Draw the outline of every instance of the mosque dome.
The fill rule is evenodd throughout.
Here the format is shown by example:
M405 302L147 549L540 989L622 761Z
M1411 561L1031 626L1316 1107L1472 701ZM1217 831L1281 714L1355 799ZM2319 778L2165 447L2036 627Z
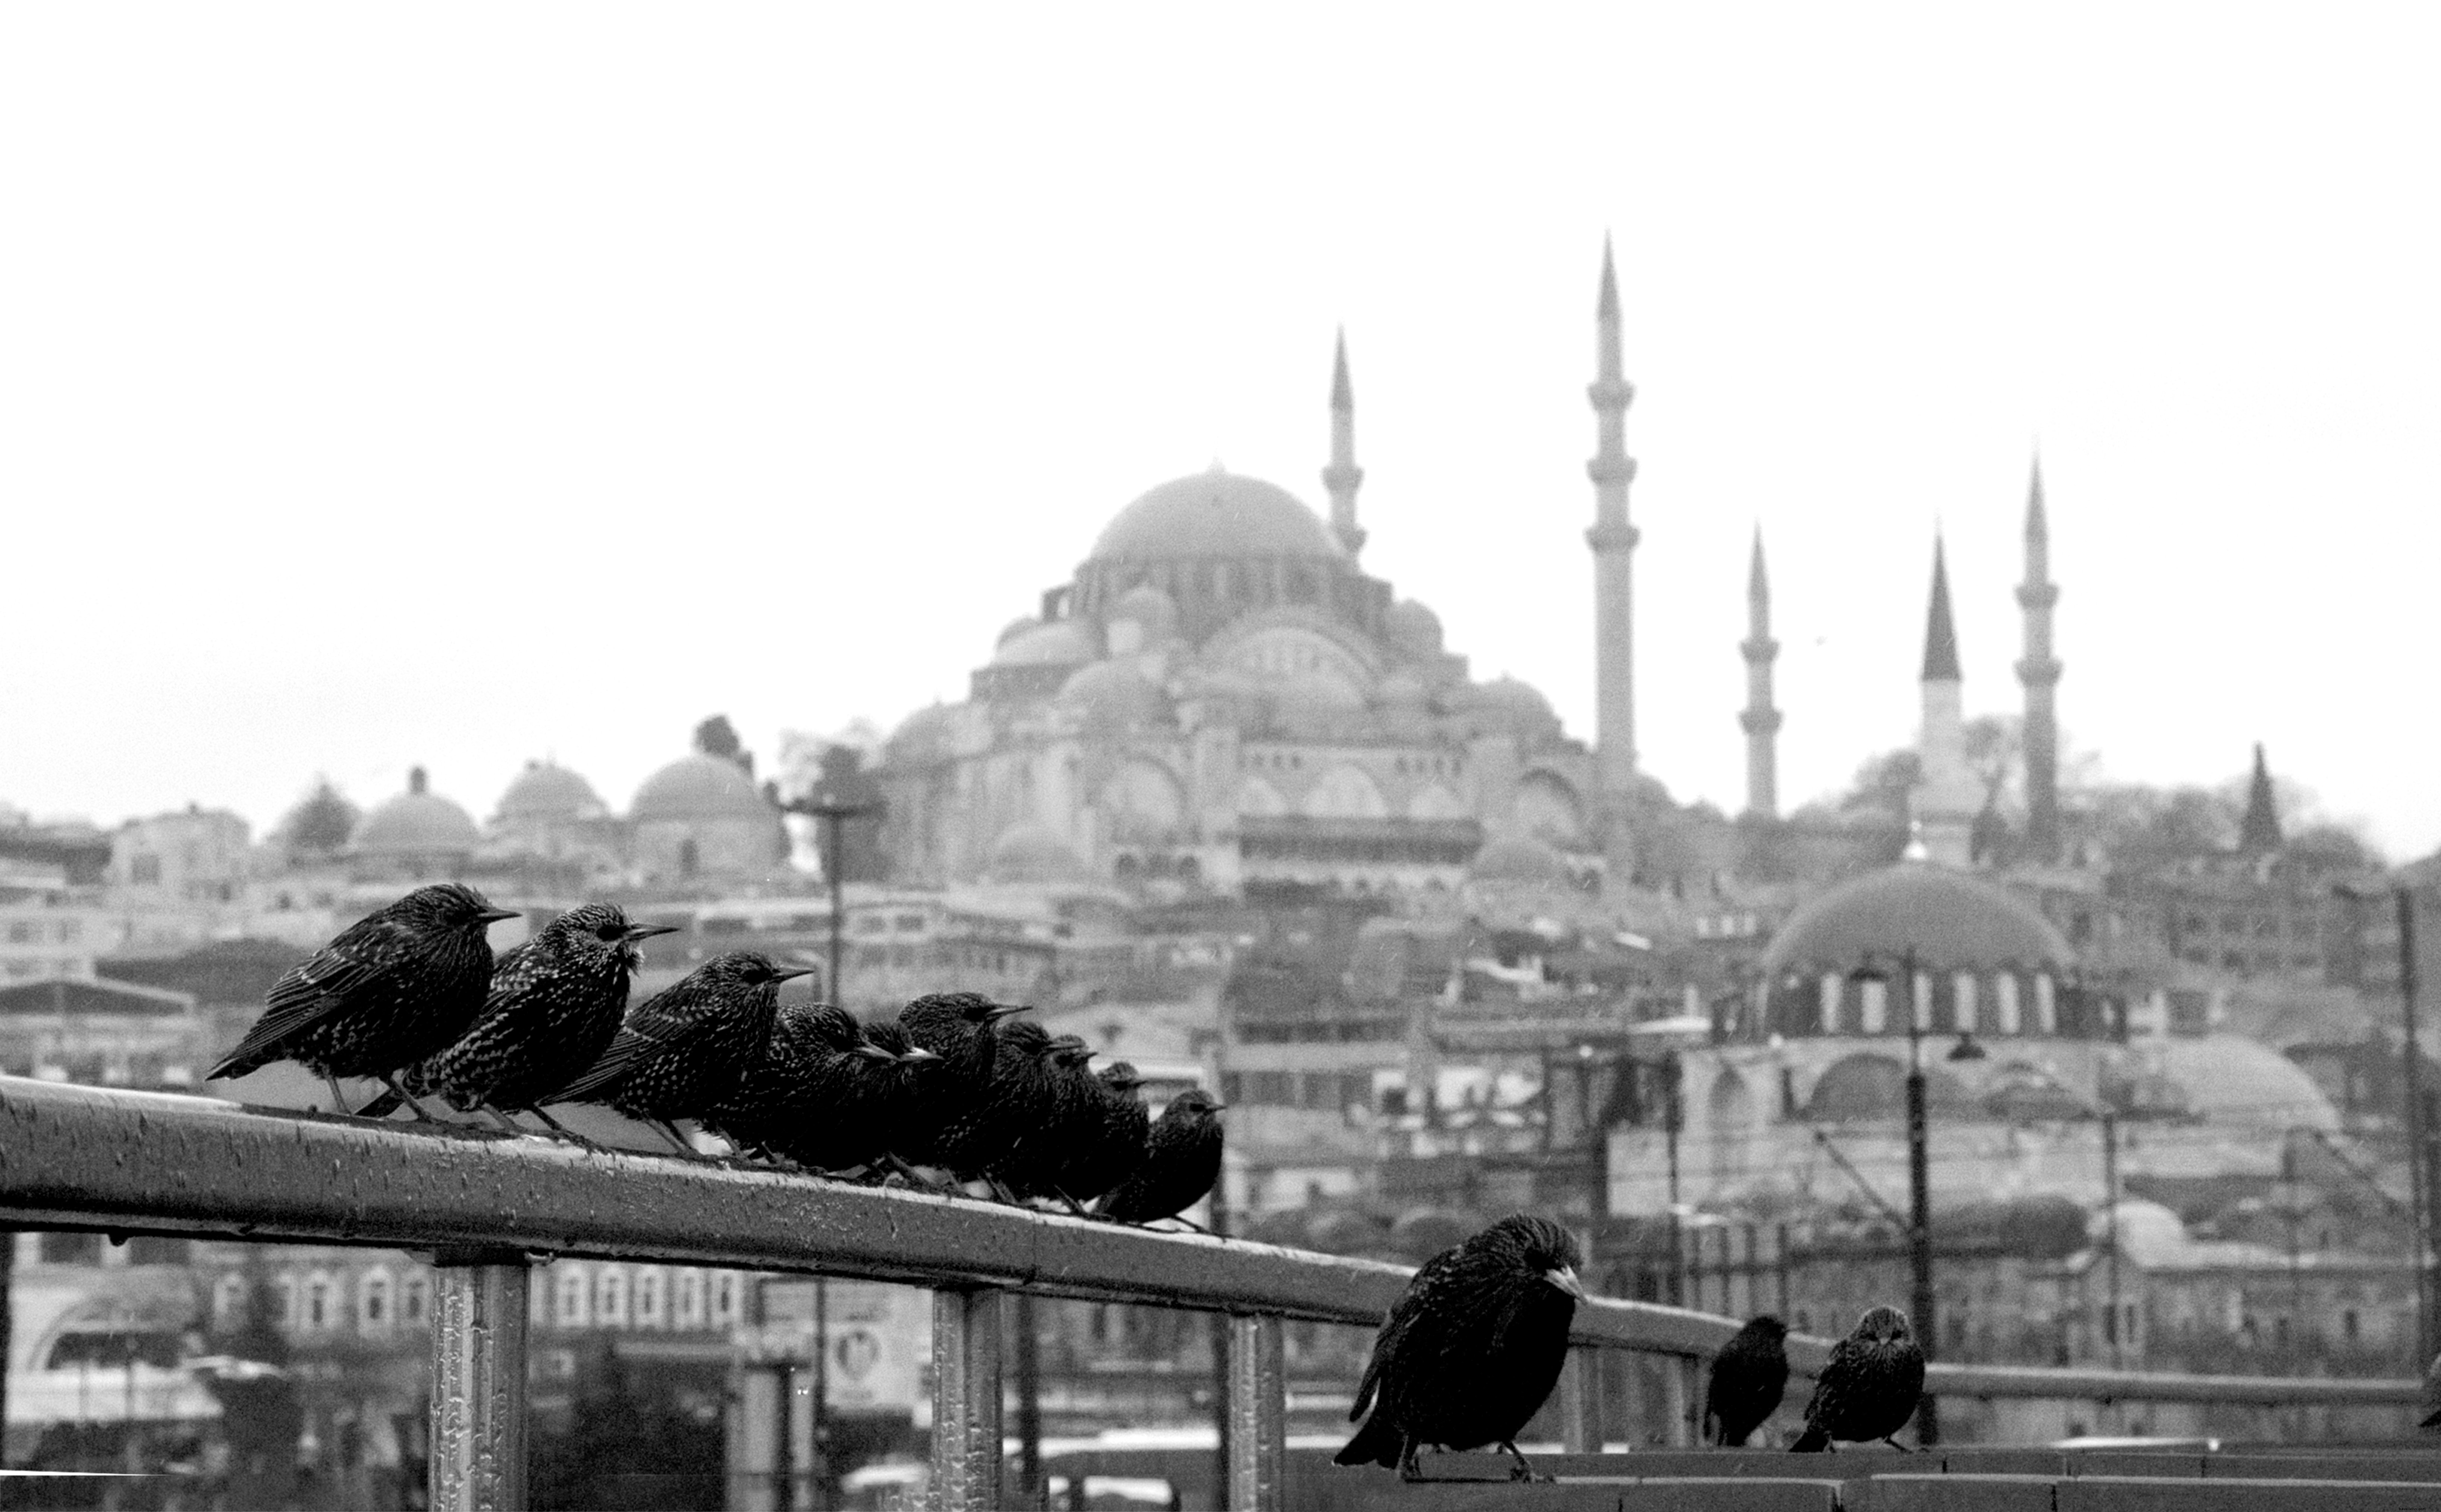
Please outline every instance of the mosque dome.
M637 822L664 821L695 822L730 819L772 819L774 812L744 769L733 761L697 751L679 758L650 776L638 790L631 804L630 818Z
M893 763L925 763L938 760L948 754L958 720L955 707L936 702L909 715L889 737L885 747L886 758Z
M1087 876L1087 869L1076 851L1048 828L1033 821L1021 821L1006 829L993 844L985 871L989 880L1004 883L1044 883L1077 880Z
M1021 616L1011 621L1000 632L995 640L995 647L1005 646L1012 638L1041 626L1042 621L1031 616Z
M1041 623L1004 637L990 662L996 668L1079 665L1099 658L1100 649L1087 625L1076 620L1066 619Z
M1061 688L1057 700L1082 712L1090 724L1114 728L1126 728L1167 722L1171 714L1170 699L1130 661L1111 660L1087 665L1072 675Z
M1520 836L1492 841L1480 848L1469 870L1469 880L1479 882L1561 886L1570 885L1569 873L1557 850L1537 837Z
M2327 1097L2305 1071L2273 1049L2243 1035L2217 1034L2195 1038L2173 1036L2159 1043L2160 1074L2185 1093L2187 1109L2211 1124L2249 1125L2269 1131L2306 1127L2336 1131L2341 1123Z
M424 856L473 853L481 843L477 825L466 810L453 801L428 791L425 769L418 765L409 771L407 790L374 808L359 821L351 837L350 850L364 857Z
M1438 618L1429 607L1415 600L1401 600L1392 605L1384 616L1384 631L1389 641L1401 654L1417 657L1436 656L1443 651L1443 628Z
M1548 702L1539 691L1520 679L1505 675L1471 691L1466 702L1469 707L1507 717L1521 724L1557 723L1557 717Z
M2075 958L2065 937L2033 905L2003 888L1971 873L1926 862L1909 861L1850 879L1798 908L1772 940L1761 963L1765 981L1776 981L1789 973L1852 972L1870 956L1886 967L1894 966L1903 953L1912 947L1921 967L1928 971L2066 970Z
M495 823L592 819L607 816L607 807L586 779L574 771L549 761L531 761L501 795L495 816Z
M1102 531L1088 559L1092 561L1149 561L1206 558L1307 558L1345 561L1346 552L1320 517L1285 489L1262 480L1215 469L1158 485L1121 511Z

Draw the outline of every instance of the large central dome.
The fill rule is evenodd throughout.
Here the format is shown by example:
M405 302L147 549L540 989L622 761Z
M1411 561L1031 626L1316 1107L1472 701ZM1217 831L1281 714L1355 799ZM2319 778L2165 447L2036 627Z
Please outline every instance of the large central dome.
M1187 558L1293 558L1344 559L1346 553L1319 516L1287 491L1268 482L1216 470L1159 484L1119 513L1095 542L1088 561L1153 561Z

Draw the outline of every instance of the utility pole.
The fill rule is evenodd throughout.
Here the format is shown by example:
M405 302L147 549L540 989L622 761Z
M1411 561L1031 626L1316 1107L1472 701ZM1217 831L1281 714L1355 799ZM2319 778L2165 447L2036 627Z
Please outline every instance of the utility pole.
M2111 1368L2123 1369L2121 1283L2117 1115L2106 1107L2100 1114L2104 1145L2104 1172L2109 1247L2106 1258L2106 1298L2110 1321L2106 1336L2109 1344Z
M1938 1340L1930 1223L1927 1079L1923 1062L1915 955L1911 947L1903 954L1902 969L1906 985L1906 1007L1909 1044L1909 1065L1906 1089L1910 1183L1910 1212L1911 1312L1915 1334L1928 1363L1936 1355ZM1916 1418L1919 1445L1927 1449L1938 1444L1937 1398L1927 1392L1921 1399Z
M2440 1163L2432 1145L2435 1121L2431 1096L2421 1087L2415 891L2401 884L2394 889L2403 1028L2405 1038L2403 1074L2411 1186L2417 1250L2419 1353L2413 1369L2419 1376L2441 1347L2435 1336L2435 1309L2441 1303L2441 1279L2433 1275L2435 1244L2431 1230L2436 1215L2441 1215L2441 1194L2433 1190Z

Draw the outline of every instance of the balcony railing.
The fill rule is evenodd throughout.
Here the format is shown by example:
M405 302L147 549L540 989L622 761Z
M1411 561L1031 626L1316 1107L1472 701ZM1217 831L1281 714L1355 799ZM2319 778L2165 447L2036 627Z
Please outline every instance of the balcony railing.
M1285 1394L1282 1322L1289 1319L1373 1326L1404 1287L1407 1268L1202 1236L1162 1233L974 1201L727 1165L593 1150L542 1138L269 1110L190 1097L113 1090L0 1077L0 1222L20 1228L222 1235L255 1241L347 1244L435 1251L440 1268L434 1313L430 1503L437 1512L494 1512L525 1506L525 1363L530 1267L538 1258L571 1256L850 1276L927 1286L936 1292L931 1504L947 1512L1000 1504L1003 1468L1001 1306L1004 1292L1199 1309L1228 1316L1224 1505L1252 1510L1284 1505ZM1561 1395L1565 1446L1572 1453L1600 1450L1600 1350L1659 1356L1673 1443L1692 1442L1702 1363L1738 1327L1734 1320L1644 1304L1600 1299L1580 1308ZM2414 1380L2306 1380L1935 1364L1930 1385L1946 1396L2342 1406L2412 1405L2419 1394ZM1788 1352L1800 1374L1819 1368L1830 1341L1792 1335Z

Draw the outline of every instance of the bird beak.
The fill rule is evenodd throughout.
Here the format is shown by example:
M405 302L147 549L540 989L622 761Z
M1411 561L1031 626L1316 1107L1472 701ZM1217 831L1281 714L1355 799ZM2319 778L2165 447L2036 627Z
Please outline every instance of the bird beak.
M478 922L485 924L521 917L520 911L497 909L486 909L478 915Z
M899 1057L881 1046L869 1044L859 1045L852 1053L860 1057L891 1064L897 1064Z
M913 1047L896 1058L903 1064L919 1064L937 1061L943 1058L935 1053L922 1047Z
M627 941L634 942L652 937L679 931L678 927L671 926L640 925L630 927L625 932L624 937Z
M1224 1110L1230 1106L1224 1103L1214 1102L1207 1105L1207 1111L1217 1113Z
M1031 1011L1033 1005L1028 1004L1019 1005L996 1004L987 1011L983 1021L988 1023L1015 1014Z
M774 984L811 975L819 968L809 966L777 971L771 979Z
M1544 1279L1577 1300L1585 1300L1586 1294L1583 1286L1573 1268L1562 1267L1545 1272Z

